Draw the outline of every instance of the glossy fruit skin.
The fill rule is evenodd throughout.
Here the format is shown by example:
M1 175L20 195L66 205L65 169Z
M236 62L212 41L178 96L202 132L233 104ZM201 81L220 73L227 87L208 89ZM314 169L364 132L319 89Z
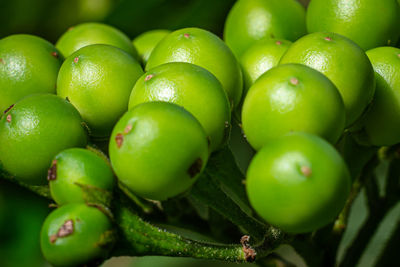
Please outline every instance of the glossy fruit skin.
M123 50L129 54L136 59L139 60L138 52L136 50L128 36L116 28L105 24L99 23L83 23L72 27L60 37L55 46L62 52L65 57L69 57L73 53L81 48L89 45L98 44L106 44L114 46L119 48Z
M60 207L49 214L44 223L41 230L41 236L40 240L42 253L47 261L56 266L75 266L88 263L89 262L103 257L107 250L105 247L101 246L102 237L112 230L112 225L110 219L101 211L96 207L90 207L84 204L71 203ZM59 230L68 220L72 220L72 229L71 233L60 237L58 236Z
M242 88L243 84L242 75L239 64L233 54L223 41L211 32L197 28L185 28L173 32L166 36L154 49L146 65L146 71L150 70L156 66L170 62L186 62L194 64L204 68L211 72L221 83L224 89L227 93L233 108L239 104L242 94Z
M279 38L294 41L306 34L306 30L305 9L298 1L294 0L238 0L230 11L226 20L224 31L224 39L227 44L232 50L236 56L240 57L246 49L250 47L255 41L265 38Z
M384 45L392 45L396 44L400 34L398 27L400 23L400 8L396 0L312 0L309 4L307 11L307 26L308 32L317 32L324 31L335 32L345 36L352 40L365 50Z
M337 141L344 130L345 114L343 102L337 89L332 82L319 72L306 66L299 64L287 64L275 67L263 74L254 84L250 89L245 99L242 111L242 126L247 139L254 149L258 150L275 138L279 137L293 131L300 131L318 135L333 143Z
M214 151L218 148L225 142L228 135L230 120L230 105L226 94L217 78L205 69L193 64L181 62L173 62L158 66L143 75L136 83L131 93L129 104L129 109L141 103L152 101L164 101L174 103L183 107L193 115L201 124L210 140L210 151Z
M125 113L114 128L110 141L109 149L111 164L119 180L133 192L142 197L157 200L163 200L173 197L186 191L196 181L207 162L209 152L207 137L201 125L189 112L175 104L164 102L148 102L139 105Z
M0 161L8 172L16 177L19 181L31 184L44 184L47 182L46 178L47 170L54 156L62 150L72 147L82 147L86 145L87 139L87 135L78 111L67 101L55 95L47 94L36 94L27 97L16 103L15 106L5 113L0 120Z
M85 201L82 189L77 183L97 188L108 191L112 191L115 182L112 169L106 161L95 153L89 150L80 148L71 148L66 150L65 150L56 155L49 170L49 174L48 176L51 195L55 202L60 205L71 203L85 203ZM50 176L51 173L55 176Z
M366 114L360 122L357 130L354 134L359 142L365 145L382 146L389 146L394 145L400 142L400 49L392 47L380 47L367 51L367 54L374 68L376 80L376 89L374 99L371 106Z
M293 133L270 142L259 151L253 159L247 172L246 188L251 205L263 219L289 233L301 233L313 231L333 221L344 206L351 187L351 180L349 172L345 163L334 147L319 137L303 133Z
M140 64L123 50L109 45L101 45L95 45L87 46L77 51L67 58L61 67L57 81L57 94L64 98L68 98L71 103L77 108L90 129L90 134L96 138L100 138L109 136L113 127L122 114L128 109L129 95L136 81L143 73Z
M36 93L55 93L56 89L56 82L58 71L63 61L63 57L57 49L50 43L42 38L31 35L23 34L17 34L0 39L0 112L4 111L10 106L25 96Z
M154 48L164 37L168 35L171 31L167 30L159 29L157 30L153 30L145 32L136 37L132 42L135 47L136 48L141 59L143 63L143 65L146 65L149 57Z
M323 32L318 32L307 35L294 42L281 59L280 64L293 63L298 63L306 65L319 71L328 77L337 87L343 99L346 111L346 126L352 125L361 115L372 100L375 89L375 81L374 72L371 63L365 53L359 46L349 39L338 34Z
M257 78L270 69L278 65L281 58L293 42L281 39L269 38L257 41L246 50L241 56L239 61L242 68L243 75L244 81L244 91L243 96L245 96L251 85L255 82Z

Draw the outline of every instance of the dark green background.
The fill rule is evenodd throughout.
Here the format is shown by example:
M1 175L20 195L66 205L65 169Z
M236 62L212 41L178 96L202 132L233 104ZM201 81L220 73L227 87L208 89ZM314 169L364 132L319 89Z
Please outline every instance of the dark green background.
M82 22L91 21L101 21L114 26L122 30L132 39L139 34L147 30L163 28L173 30L185 27L201 27L222 36L224 23L227 13L236 0L144 0L140 1L130 0L0 0L0 38L17 33L28 33L40 36L54 43L69 27ZM39 232L42 223L49 210L47 201L36 196L28 191L0 179L0 266L4 267L13 266L48 266L42 258L39 246ZM209 262L186 259L145 257L139 259L123 258L105 264L109 266L134 266L138 267L151 266L163 267L176 266L211 266ZM400 206L398 205L389 215L381 226L360 262L360 266L371 266L375 258L378 254L384 242L390 234L396 221L400 218ZM351 216L351 224L345 236L339 255L341 257L346 246L353 238L357 229L366 217L363 194L357 200ZM246 154L247 148L235 142L236 151ZM288 248L283 248L285 255L292 254ZM226 266L228 265L215 262L212 266ZM237 138L240 134L237 129L232 138ZM242 158L245 165L248 158ZM230 266L239 266L235 264Z

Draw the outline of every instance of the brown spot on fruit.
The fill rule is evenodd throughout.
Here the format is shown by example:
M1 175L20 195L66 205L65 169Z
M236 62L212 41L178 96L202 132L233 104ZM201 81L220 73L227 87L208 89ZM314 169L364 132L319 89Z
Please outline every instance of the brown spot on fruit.
M301 169L302 174L307 177L310 177L312 173L312 171L310 167L306 166L302 166Z
M190 39L190 34L186 33L185 32L184 37L188 39L189 37Z
M51 53L52 56L56 58L60 57L59 56L59 54L55 51Z
M328 36L327 35L324 39L327 41L332 41L332 38Z
M1 58L0 57L0 62L1 64L5 64L4 60Z
M121 133L118 133L115 138L116 143L118 148L120 148L122 146L124 137L123 136Z
M150 74L146 76L144 80L147 81L148 81L154 77L154 75L152 74Z
M124 130L124 134L128 134L132 129L132 125L127 125Z
M245 255L245 259L247 262L251 262L255 261L257 252L256 254L256 252L255 249L252 248L249 243L250 239L250 236L246 235L245 235L241 238L240 242L242 246L242 249Z
M278 40L279 41L276 41L277 46L278 45L281 45L282 43L282 42Z
M57 233L57 237L65 237L71 235L74 231L73 221L71 219L64 222L64 223L59 229Z
M298 85L299 81L298 79L293 77L293 78L290 79L290 83L294 85Z
M4 112L4 115L6 113L14 107L14 104L13 104L7 108Z
M51 235L49 239L50 241L50 243L54 243L57 239L57 235Z
M6 120L9 124L11 122L12 118L11 114L9 114L6 116Z
M73 61L75 62L73 63L78 63L79 59L79 57L75 57Z
M194 178L201 170L203 162L201 158L197 158L189 168L187 172L191 178Z
M56 180L57 176L57 160L53 160L52 163L51 167L48 170L47 180L49 181Z
M70 27L66 30L69 31L71 30L74 29L73 25L72 27Z

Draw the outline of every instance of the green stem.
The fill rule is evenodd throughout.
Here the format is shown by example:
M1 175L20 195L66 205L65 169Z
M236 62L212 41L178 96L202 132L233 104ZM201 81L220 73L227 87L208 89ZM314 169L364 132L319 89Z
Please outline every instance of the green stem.
M247 262L256 259L252 256L263 257L267 255L280 244L285 241L283 233L277 232L270 235L267 242L255 247L247 246L242 244L228 245L202 242L186 238L176 234L168 232L152 225L144 221L126 206L117 204L114 208L114 217L120 233L119 243L112 254L116 256L125 255L133 256L148 255L170 256L191 257L201 259L210 259L237 262Z

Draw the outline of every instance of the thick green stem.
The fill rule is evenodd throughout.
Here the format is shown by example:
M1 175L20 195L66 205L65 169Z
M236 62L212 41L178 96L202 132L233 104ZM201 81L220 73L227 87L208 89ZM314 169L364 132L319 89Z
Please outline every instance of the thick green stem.
M217 244L197 241L189 239L173 233L168 232L152 225L144 221L127 207L122 205L113 209L115 220L120 232L120 237L119 242L113 254L117 256L122 255L130 255L134 256L147 255L177 256L184 257L191 257L201 259L210 259L237 262L246 262L255 260L255 257L263 257L267 255L280 244L285 241L284 236L281 232L276 232L268 236L267 242L253 248L246 242L242 242L242 244L232 245Z

